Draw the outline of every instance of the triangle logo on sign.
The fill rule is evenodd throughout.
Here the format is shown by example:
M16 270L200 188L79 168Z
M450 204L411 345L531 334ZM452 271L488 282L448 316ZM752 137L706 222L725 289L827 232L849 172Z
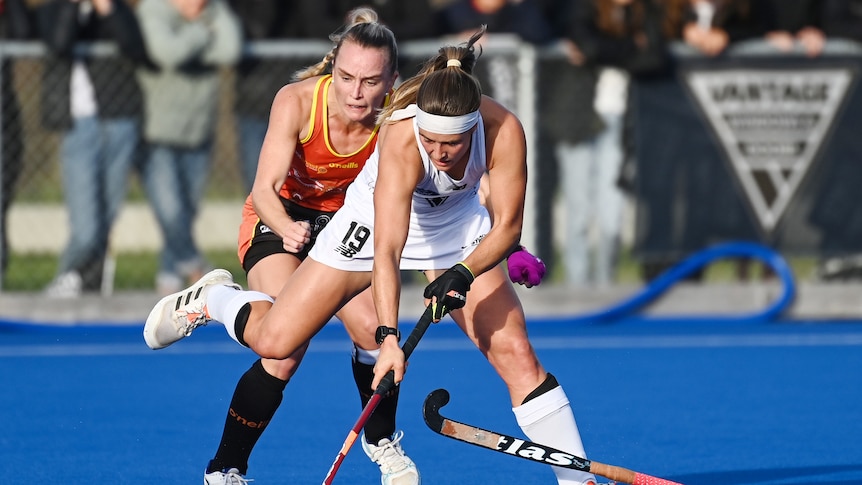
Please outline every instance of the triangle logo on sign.
M741 69L689 71L684 76L685 82L717 135L754 213L765 231L770 232L775 228L810 168L844 100L855 73L851 69L832 68L828 69Z

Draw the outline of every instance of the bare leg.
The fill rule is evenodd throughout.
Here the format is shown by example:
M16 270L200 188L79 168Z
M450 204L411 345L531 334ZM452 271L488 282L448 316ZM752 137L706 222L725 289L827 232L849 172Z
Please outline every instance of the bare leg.
M257 360L240 378L235 388L225 420L222 436L214 457L207 466L206 473L236 468L244 476L247 472L249 459L254 447L268 425L283 400L283 392L289 380L296 372L308 347L307 343L285 360L263 359ZM290 276L300 264L300 260L292 255L279 253L268 256L259 264L255 265L248 274L249 288L273 296L277 294Z
M317 262L309 258L304 261L279 293L274 303L259 301L251 302L250 312L241 335L237 335L261 357L277 359L287 358L315 335L335 314L343 305L370 285L370 273L340 271Z
M452 316L465 333L486 357L508 387L513 407L520 405L525 397L544 381L546 373L538 359L527 337L524 313L516 293L501 267L497 267L477 277L468 293L466 306L462 309L452 312Z
M352 365L354 377L360 397L361 406L364 408L372 396L373 390L371 386L373 378L373 370L379 348L374 338L378 322L370 289L367 289L348 302L337 314L354 343L355 349ZM397 386L380 401L364 427L366 442L376 444L383 438L391 438L396 430L396 413L400 386Z
M467 297L467 303L463 309L453 312L452 316L462 329L476 345L507 385L514 413L523 431L530 439L581 456L586 456L576 422L567 397L554 378L545 371L528 339L524 313L514 289L500 265L476 278ZM595 477L591 474L554 466L554 472L560 485L579 485L595 482Z

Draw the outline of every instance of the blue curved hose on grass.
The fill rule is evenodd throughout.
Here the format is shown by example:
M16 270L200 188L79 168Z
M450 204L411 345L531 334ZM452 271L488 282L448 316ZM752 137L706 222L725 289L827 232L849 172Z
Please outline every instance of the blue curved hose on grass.
M753 313L723 316L710 316L660 317L662 321L673 320L693 321L700 318L715 321L725 320L737 322L763 322L772 321L779 317L794 300L796 289L792 271L785 259L777 252L766 246L750 242L731 242L712 246L694 254L665 271L638 293L626 300L610 307L589 314L577 316L567 321L596 323L612 321L632 314L650 304L675 284L700 269L719 259L736 258L747 258L756 259L767 265L781 281L783 290L779 297L766 308Z

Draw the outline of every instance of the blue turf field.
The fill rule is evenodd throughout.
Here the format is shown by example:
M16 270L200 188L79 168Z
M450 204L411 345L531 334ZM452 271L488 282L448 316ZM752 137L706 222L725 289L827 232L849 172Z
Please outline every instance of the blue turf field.
M688 485L862 483L862 322L741 324L721 321L671 322L630 320L604 325L575 324L561 320L530 321L529 331L540 357L568 391L590 458L682 482ZM236 379L254 362L253 354L230 341L218 324L198 330L191 338L163 351L149 351L142 339L140 326L62 328L0 323L0 368L3 418L0 451L5 472L26 483L98 484L201 483L202 469L213 454ZM441 410L446 417L520 437L504 387L482 357L451 322L432 326L415 351L402 391L398 425L406 431L404 446L421 470L424 484L554 484L550 468L444 438L427 429L421 417L422 401L430 390L448 388L453 401ZM319 484L361 410L349 369L348 341L341 326L331 323L316 338L300 372L286 390L285 401L252 456L250 473L256 484ZM379 483L377 470L355 445L335 479L335 484Z

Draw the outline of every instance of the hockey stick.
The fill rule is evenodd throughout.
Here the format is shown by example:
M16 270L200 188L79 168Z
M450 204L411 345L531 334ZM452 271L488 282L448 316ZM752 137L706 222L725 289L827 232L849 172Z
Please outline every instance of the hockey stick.
M323 482L324 485L330 485L334 479L334 477L359 434L384 395L394 387L394 371L389 371L383 378L366 404L359 417L350 431ZM402 349L406 361L409 357L433 320L433 306L429 305L403 344Z
M437 389L429 394L424 401L423 412L425 422L434 431L444 436L510 455L530 460L539 463L573 469L600 475L621 483L636 485L682 485L675 482L632 471L621 467L608 465L584 459L548 446L482 429L446 418L438 411L449 402L449 392L444 389Z

